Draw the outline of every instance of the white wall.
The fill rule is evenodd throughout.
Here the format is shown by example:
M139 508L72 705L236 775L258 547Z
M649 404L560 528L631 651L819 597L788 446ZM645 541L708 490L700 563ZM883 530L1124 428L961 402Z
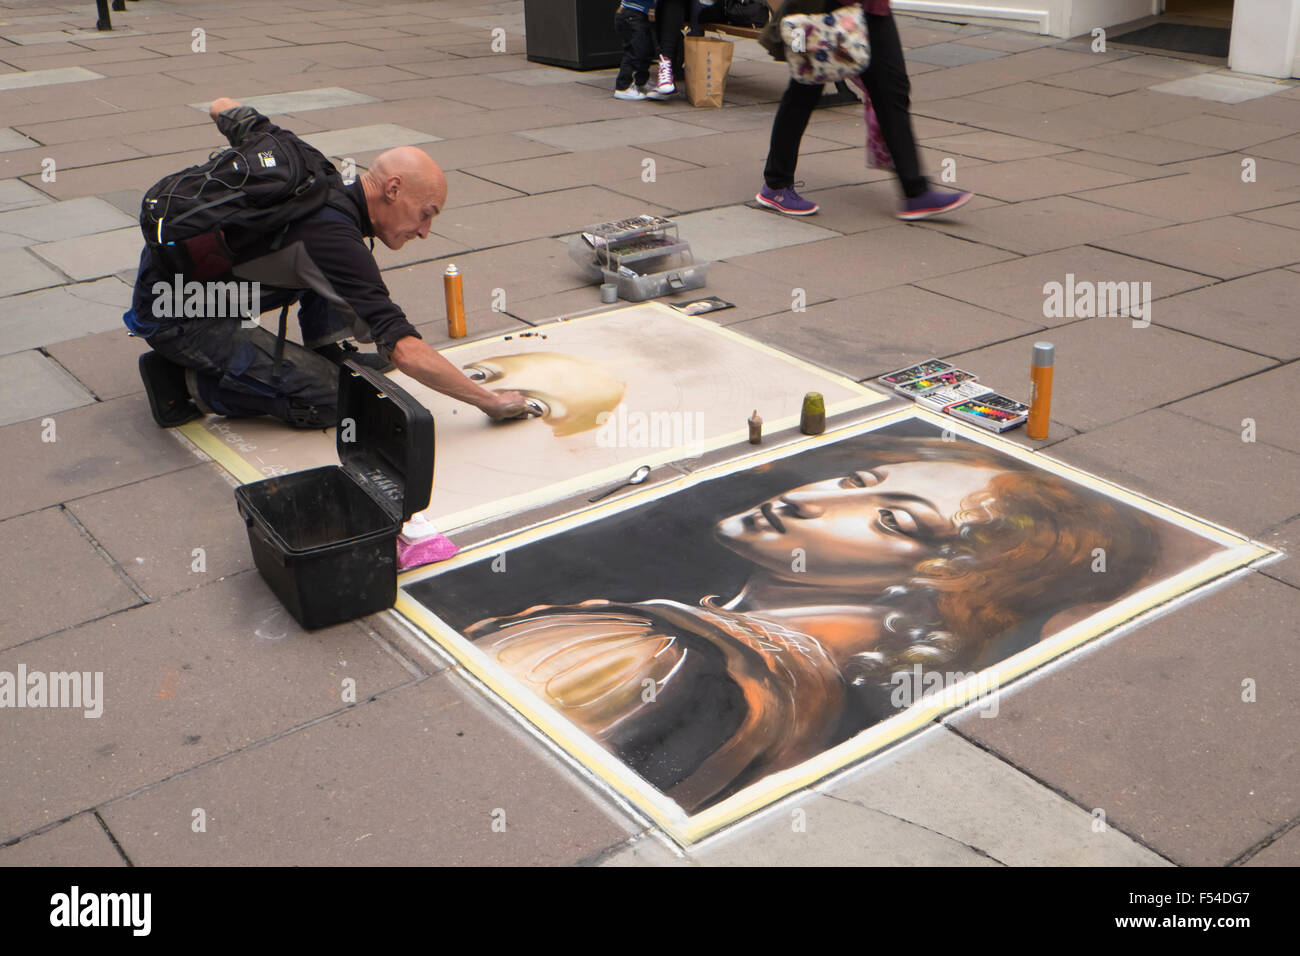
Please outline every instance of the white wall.
M1229 66L1233 71L1277 77L1300 77L1300 64L1297 57L1300 45L1300 0L1235 0L1229 59Z

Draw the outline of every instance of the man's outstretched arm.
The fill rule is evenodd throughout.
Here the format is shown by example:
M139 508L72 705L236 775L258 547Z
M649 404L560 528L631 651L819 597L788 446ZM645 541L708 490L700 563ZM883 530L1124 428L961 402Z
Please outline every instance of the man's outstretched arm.
M399 340L392 350L392 360L399 370L439 393L475 406L494 419L520 418L526 414L525 397L517 391L495 391L484 388L468 379L465 374L437 351L418 337L411 335Z

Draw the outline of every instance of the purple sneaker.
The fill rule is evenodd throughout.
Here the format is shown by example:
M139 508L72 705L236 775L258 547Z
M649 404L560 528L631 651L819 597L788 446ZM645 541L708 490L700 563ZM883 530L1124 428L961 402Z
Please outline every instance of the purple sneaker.
M926 219L941 215L963 206L973 198L973 192L942 192L930 189L920 196L904 200L896 214L897 218L910 221Z
M755 198L758 203L788 215L802 216L811 215L817 212L819 208L818 204L802 198L795 190L795 186L803 185L803 183L797 183L791 186L776 190L772 189L765 184Z

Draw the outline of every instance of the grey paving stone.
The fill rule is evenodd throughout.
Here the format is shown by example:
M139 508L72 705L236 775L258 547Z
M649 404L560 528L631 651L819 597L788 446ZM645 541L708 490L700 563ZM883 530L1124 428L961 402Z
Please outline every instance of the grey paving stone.
M1141 132L1122 132L1092 137L1082 137L1073 144L1082 149L1103 154L1121 157L1146 163L1160 164L1213 155L1221 151L1215 147L1154 137Z
M459 170L446 171L448 191L448 203L454 202L459 206L467 206L479 203L519 197L523 192L505 187Z
M707 313L705 318L723 326L734 325L751 318L778 313L790 313L799 296L806 308L832 299L831 293L812 284L796 285L788 276L759 274L724 261L715 261L709 266L707 286L698 294L715 295L733 304L734 308ZM665 302L680 302L697 293L692 292L680 297L665 297Z
M663 839L647 835L636 838L616 850L601 857L596 865L603 867L672 866L691 866L691 860L678 849L671 849L664 845Z
M0 564L8 587L4 621L0 631L0 649L141 604L140 598L57 507L0 521Z
M2 427L2 440L8 453L0 458L0 485L7 490L0 502L0 518L20 514L186 467L194 462L194 454L170 433L157 427L151 418L143 394L72 409L54 416L54 429L51 433L38 418ZM43 435L54 437L53 441L43 440Z
M1082 806L1104 810L1107 822L1178 864L1212 866L1230 862L1300 813L1300 796L1292 785L1300 766L1290 729L1300 717L1300 699L1290 691L1300 674L1300 664L1289 650L1300 618L1300 591L1251 573L1027 684L1003 696L997 720L966 716L954 721L959 731ZM1256 680L1256 702L1243 702L1243 679Z
M87 69L75 66L43 70L27 71L0 75L0 91L58 84L81 82L103 78L103 74Z
M176 472L70 502L67 507L105 549L153 600L201 586L254 566L244 522L239 518L232 487L223 471L213 463L202 463ZM202 570L196 571L194 549L202 549ZM172 520L160 521L160 516L173 516Z
M125 269L133 269L139 264L143 240L138 226L131 227L31 246L31 251L47 261L75 280L82 281L113 275Z
M533 129L520 130L519 135L557 148L573 151L604 149L621 145L641 145L710 134L709 129L654 115L646 115Z
M898 202L895 182L892 172L872 171L877 181L868 184L856 183L826 188L803 189L800 194L805 198L817 202L820 207L816 215L802 219L809 224L847 235L891 227L904 228L894 215ZM980 160L963 161L955 170L958 180L953 184L959 186L962 175L967 171L984 165ZM995 200L977 196L967 209L1000 204ZM751 208L758 209L775 218L781 215L752 203ZM758 184L748 183L750 193L756 193Z
M859 235L826 240L734 258L734 263L752 271L772 275L784 275L792 285L818 289L840 298L979 266L1011 258L1011 254L922 229L900 228L874 230Z
M1210 339L1284 360L1300 357L1300 331L1291 313L1300 293L1300 275L1286 269L1275 269L1180 294L1162 302L1153 313L1153 321L1158 325L1179 329Z
M1257 77L1215 72L1189 76L1152 86L1153 91L1169 94L1192 97L1226 103L1237 103L1271 95L1286 88L1277 81Z
M1000 163L1012 160L1018 160L1066 152L1070 149L1060 145L1044 143L990 131L977 130L929 140L925 144L932 149Z
M47 265L24 248L16 248L0 252L0 297L56 286L65 281L64 276Z
M368 126L310 134L301 138L328 156L342 157L369 151L384 150L398 146L440 142L442 137L393 124L379 124Z
M2 127L0 131L0 152L28 149L38 147L37 143L26 136L9 127ZM0 75L1 80L4 75Z
M801 313L791 312L788 300L783 311L730 326L737 331L847 374L856 380L878 375L939 355L950 355L991 342L1031 333L1041 327L908 286L902 286L814 305Z
M917 282L920 287L1015 317L1024 321L1052 326L1073 321L1076 316L1048 314L1046 285L1053 282L1066 285L1068 275L1073 275L1076 283L1150 281L1152 300L1161 302L1153 311L1155 323L1168 309L1167 297L1209 284L1210 278L1087 246L1077 246Z
M1300 261L1300 249L1292 230L1235 216L1226 216L1180 225L1097 240L1096 245L1224 279L1232 278Z
M14 179L0 180L0 213L46 204L52 201L45 194L21 181Z
M1052 404L1052 416L1083 432L1271 366L1272 360L1156 327L1135 328L1127 317L1098 317L1051 329L1037 337L1054 343L1057 351ZM1024 383L1026 391L1032 340L1022 339L963 354L949 359L990 381ZM1168 362L1170 355L1178 356L1178 362Z
M49 242L122 228L134 225L133 221L112 205L94 197L84 197L0 214L0 231L15 234L33 242Z
M1300 202L1290 203L1290 204L1251 212L1243 214L1243 218L1272 223L1294 229L1300 229ZM1299 171L1300 167L1290 167Z
M0 426L52 414L91 403L95 400L76 380L57 364L36 351L30 350L0 356Z
M1300 830L1293 827L1243 864L1247 866L1286 866L1293 867L1300 866Z
M370 104L381 102L374 97L351 90L337 87L320 88L290 91L241 98L240 102L244 105L253 107L265 115L285 113L295 113L339 107ZM208 112L209 102L189 104L194 108Z
M1092 815L1022 773L1017 769L942 727L937 727L818 788L830 796L904 820L973 847L1004 864L1014 866L1169 866L1166 860L1113 829L1094 833Z
M1203 114L1198 116L1188 117L1165 124L1153 126L1144 131L1152 136L1220 147L1224 149L1242 149L1281 138L1290 131L1285 127L1269 124L1251 123L1220 116Z
M125 327L82 336L46 346L43 350L79 381L83 387L100 400L107 400L143 391L143 384L138 371L138 355L149 348L143 339L128 335Z
M104 808L103 815L132 861L144 865L532 865L573 863L624 841L635 830L629 822L616 817L564 767L538 750L533 741L479 701L476 692L445 677L433 677L362 703L340 715ZM190 831L191 808L198 806L208 811L208 833L196 839Z
M119 867L127 865L102 827L91 814L82 814L45 832L0 849L0 867Z
M836 233L806 221L772 214L768 211L741 206L731 206L674 217L680 236L690 242L692 251L698 261L713 261L835 237Z
M1246 419L1253 423L1254 441L1275 445L1294 452L1300 452L1300 437L1289 409L1291 398L1300 388L1300 364L1289 364L1194 396L1168 406L1168 410L1217 426L1240 437L1247 433ZM1300 499L1295 503L1300 512Z
M1287 583L1296 588L1300 588L1300 515L1257 537L1259 541L1282 552L1283 556L1260 568L1262 573Z
M1295 516L1300 456L1272 445L1242 443L1240 431L1229 432L1162 409L1154 409L1053 446L1050 455L1178 508L1248 536L1260 534Z
M1044 112L1090 101L1096 98L1095 94L1032 81L973 94L969 99L1011 108L1036 112Z
M1069 196L1053 196L993 208L961 210L950 219L938 219L919 224L920 229L945 233L966 240L1024 255L1046 252L1071 246L1092 243L1127 251L1103 239L1155 229L1165 224L1166 220L1088 202Z
M1079 192L1099 187L1131 182L1134 177L1118 172L1081 165L1050 156L1041 156L1033 158L993 163L970 170L961 170L962 162L957 163L962 187L983 196L989 196L1009 203Z
M1007 55L1005 51L990 50L964 44L946 42L929 45L910 51L907 56L908 63L913 61L932 64L943 67L951 67L1003 57Z
M689 856L701 866L996 866L994 860L957 841L891 815L814 792L782 804L704 843Z
M14 728L0 743L0 765L7 783L7 810L0 839L10 838L277 735L312 720L343 711L344 678L354 679L358 702L411 680L411 674L356 625L350 623L306 633L300 630L256 574L249 571L162 602L147 605L0 653L0 668L13 672L20 661L31 671L75 670L103 673L103 715L88 720L81 710L15 710L5 719Z
M5 307L0 319L0 355L78 337L84 334L122 327L122 314L129 305L130 289L115 277L88 283L62 286L13 296L5 300Z
M571 189L481 204L468 208L449 207L434 221L434 230L437 234L474 249L575 232L590 224L646 213L662 214L671 211L652 203L624 196L599 186L585 186Z
M1099 66L1053 75L1042 79L1040 83L1055 85L1077 91L1084 91L1109 96L1132 91L1150 86L1155 81L1150 77Z
M644 159L653 158L655 176L696 167L691 163L624 146L609 149L586 151L579 158L570 152L521 160L472 166L469 171L475 176L524 192L533 194L594 183L608 183L641 176L646 168L643 164Z
M638 198L683 213L730 205L734 207L751 200L763 182L750 167L711 166L656 174L655 181L647 182L640 177L602 183L607 188L622 195Z

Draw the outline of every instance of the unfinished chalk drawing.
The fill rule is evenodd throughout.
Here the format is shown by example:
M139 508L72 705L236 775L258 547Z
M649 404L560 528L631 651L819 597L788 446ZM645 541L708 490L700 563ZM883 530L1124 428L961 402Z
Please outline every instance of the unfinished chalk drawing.
M945 711L968 704L996 708L996 689L1033 668L1180 594L1270 553L1268 549L995 437L911 408L700 472L484 545L405 578L397 607L504 701L680 841L689 843L912 732Z
M443 532L613 482L641 464L658 465L745 440L748 418L757 407L770 432L796 424L804 392L822 391L830 414L886 403L888 397L854 381L782 353L704 319L684 315L659 303L646 303L440 349L446 357L490 389L522 391L540 405L542 417L496 425L472 407L440 395L397 371L389 376L434 413L436 428L435 473L430 505L423 515ZM213 416L182 426L183 433L243 482L337 462L334 432L293 430L271 419L229 419Z

